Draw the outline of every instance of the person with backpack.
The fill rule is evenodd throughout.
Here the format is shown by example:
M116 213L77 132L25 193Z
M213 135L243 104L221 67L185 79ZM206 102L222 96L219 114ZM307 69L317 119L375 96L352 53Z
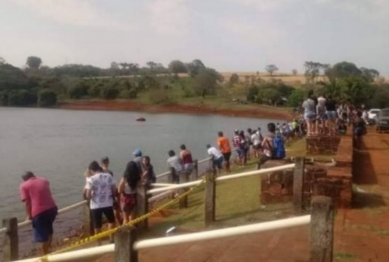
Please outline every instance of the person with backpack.
M258 162L257 169L261 169L261 166L267 161L271 159L284 159L285 157L285 150L284 141L281 135L280 134L276 134L276 126L274 123L270 123L267 125L269 134L265 136L262 142L263 154L259 160Z

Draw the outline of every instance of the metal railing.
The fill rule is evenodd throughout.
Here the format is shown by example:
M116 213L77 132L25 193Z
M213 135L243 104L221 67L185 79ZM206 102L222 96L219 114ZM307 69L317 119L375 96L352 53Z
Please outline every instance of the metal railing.
M138 241L133 244L133 250L140 250L150 248L160 247L201 241L231 237L281 229L307 225L311 222L311 215L305 215L305 216L283 219L279 220L248 225L228 228L188 234L144 240ZM84 249L60 254L48 255L45 261L51 262L70 261L107 254L115 251L115 243L107 245ZM39 261L39 258L32 258L28 259L20 260L16 262L35 262Z

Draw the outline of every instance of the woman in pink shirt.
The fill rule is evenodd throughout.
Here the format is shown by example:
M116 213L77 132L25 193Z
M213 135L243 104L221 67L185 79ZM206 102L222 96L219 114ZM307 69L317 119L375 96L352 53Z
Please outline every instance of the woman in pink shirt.
M20 191L21 199L25 204L27 216L27 220L32 220L32 224L34 231L34 238L37 243L39 243L42 254L48 254L51 246L53 231L53 226L58 210L55 202L52 196L49 183L45 178L37 177L31 172L27 172L22 178L24 182L20 186Z

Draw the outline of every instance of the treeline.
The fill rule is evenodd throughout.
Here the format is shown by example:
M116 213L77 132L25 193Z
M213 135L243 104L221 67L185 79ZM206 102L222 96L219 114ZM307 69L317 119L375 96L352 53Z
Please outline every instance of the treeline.
M305 70L306 83L298 88L285 84L279 80L272 80L270 83L254 77L250 79L250 84L247 94L247 100L251 102L265 104L275 105L286 104L293 107L297 107L301 105L309 90L313 90L318 94L323 94L330 95L336 100L340 102L350 102L357 105L363 104L369 107L379 107L377 108L389 107L389 84L385 83L380 76L379 72L375 69L359 68L353 63L345 62L338 63L333 66L316 62L307 62L304 64ZM236 83L238 80L238 75L232 75L229 83ZM325 75L325 80L322 79Z
M71 99L142 99L146 99L153 104L176 102L182 99L195 96L204 97L217 94L226 99L241 99L243 95L251 103L266 104L276 106L288 106L295 107L300 106L309 90L333 96L337 101L348 101L355 104L364 104L370 107L389 107L389 85L384 82L377 70L359 67L352 63L346 62L337 63L333 66L316 62L304 62L306 83L297 87L289 85L274 77L267 81L261 78L259 72L255 75L241 77L237 74L233 74L229 79L224 79L216 70L206 67L202 61L197 59L187 63L177 60L171 61L166 69L161 63L148 62L146 67L141 67L136 63L112 62L110 68L104 69L88 65L67 65L51 68L42 65L42 59L32 56L27 58L26 68L21 69L8 64L5 60L0 58L0 106L37 106L48 107L56 105L60 101ZM268 65L266 69L271 77L279 69L276 65ZM188 74L188 77L180 77L179 74ZM292 74L296 75L297 71L293 70Z
M69 65L53 68L41 66L42 60L37 57L29 57L26 63L27 67L23 70L6 63L4 60L0 60L0 106L32 106L36 105L44 107L54 106L59 101L70 99L136 99L139 93L147 92L150 102L157 104L169 101L169 90L178 86L182 89L185 97L196 96L205 96L215 94L218 85L222 79L221 75L215 70L207 67L199 59L186 64L176 60L171 62L168 69L159 64L152 62L147 63L148 69L137 68L136 64L121 63L111 65L111 69L103 69L91 66L75 65ZM191 76L186 79L180 79L177 74L182 73L184 69Z

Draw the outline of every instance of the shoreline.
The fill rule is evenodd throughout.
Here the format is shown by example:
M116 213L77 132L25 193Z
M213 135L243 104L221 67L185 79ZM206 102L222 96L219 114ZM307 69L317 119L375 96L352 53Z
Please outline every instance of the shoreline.
M69 101L60 103L60 104L53 108L75 110L91 110L114 111L129 111L134 112L157 113L170 113L185 114L208 115L212 114L217 115L221 115L233 117L264 118L285 120L293 117L290 112L277 110L265 109L258 107L258 109L251 108L243 109L237 109L232 106L230 109L224 108L213 108L203 105L193 105L173 104L153 105L149 105L133 101L125 100L100 100L102 101L93 100L91 101Z

